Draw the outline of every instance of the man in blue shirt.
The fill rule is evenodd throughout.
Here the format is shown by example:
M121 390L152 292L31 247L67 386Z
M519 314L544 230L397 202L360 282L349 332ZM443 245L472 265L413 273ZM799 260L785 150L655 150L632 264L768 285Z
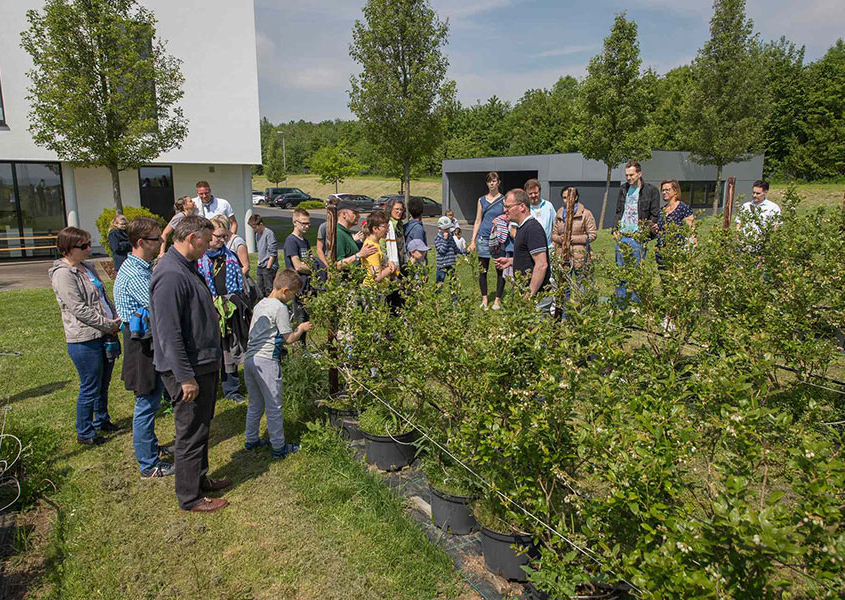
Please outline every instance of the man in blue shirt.
M552 238L552 234L555 220L556 212L552 203L546 200L541 197L541 186L539 180L531 178L525 183L524 189L528 196L531 204L530 209L531 214L542 226L545 233L549 250L553 251Z
M656 187L643 181L641 165L636 161L629 161L625 167L626 183L621 186L618 194L614 233L616 241L616 265L622 267L625 263L626 255L629 251L629 258L639 264L645 258L646 248L642 242L634 238L638 232L651 232L651 225L657 223L660 207L660 196ZM616 287L616 298L627 298L626 281L620 281ZM631 300L637 303L639 299L636 294L632 294Z
M160 406L162 394L162 381L153 364L153 350L149 323L150 287L152 276L152 261L158 254L161 243L161 227L155 219L139 217L132 220L127 227L128 238L132 248L117 275L114 286L115 307L122 322L133 326L124 328L124 354L122 376L126 389L133 391L136 396L133 418L133 443L142 478L157 478L175 474L173 463L161 461L160 456L163 449L159 447L155 431L155 417Z

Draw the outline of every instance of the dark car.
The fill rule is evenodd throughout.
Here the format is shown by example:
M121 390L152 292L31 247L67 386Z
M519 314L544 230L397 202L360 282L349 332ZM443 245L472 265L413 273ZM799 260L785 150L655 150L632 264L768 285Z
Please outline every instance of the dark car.
M283 208L294 208L304 201L317 201L322 202L320 198L315 198L297 188L294 188L295 191L289 192L275 196L271 202L271 206Z
M272 205L272 200L278 196L290 193L297 192L301 192L300 188L290 187L272 187L268 188L265 188L264 193L265 203Z
M350 202L356 207L359 212L373 212L376 201L371 197L361 194L339 193L332 195L344 202Z
M442 215L442 205L439 203L427 197L411 196L411 198L420 198L423 202L423 217L438 217ZM374 210L384 210L388 202L392 199L399 199L404 201L404 195L389 195L387 196L381 196L376 202L374 206Z

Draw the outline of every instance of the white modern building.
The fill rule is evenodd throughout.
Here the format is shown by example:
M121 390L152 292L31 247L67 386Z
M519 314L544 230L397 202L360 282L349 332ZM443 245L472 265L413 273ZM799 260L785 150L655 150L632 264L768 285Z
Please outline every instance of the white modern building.
M200 180L209 181L213 194L232 203L242 233L253 251L252 230L244 224L251 213L251 166L261 163L257 66L253 0L139 0L140 4L153 11L157 19L157 36L166 41L167 53L181 59L185 94L180 104L188 121L188 134L181 147L158 157L154 162L135 170L121 172L120 179L124 206L144 206L166 218L172 215L173 200L184 195L195 196L195 183ZM35 144L28 130L28 71L33 67L30 57L20 46L20 33L27 29L26 10L43 8L43 0L0 0L2 11L0 18L0 259L51 255L53 251L35 246L52 244L48 237L69 224L90 231L95 246L102 243L94 222L103 209L113 205L110 173L102 168L73 168L51 152ZM24 242L25 250L9 250L21 246L20 237L46 237Z

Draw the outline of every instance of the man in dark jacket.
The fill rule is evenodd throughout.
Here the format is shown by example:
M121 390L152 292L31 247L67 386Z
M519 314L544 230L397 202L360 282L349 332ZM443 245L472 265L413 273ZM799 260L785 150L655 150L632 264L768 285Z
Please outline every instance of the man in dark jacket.
M223 490L232 484L226 480L215 481L208 478L208 440L210 423L213 417L218 377L222 355L218 316L209 290L197 267L197 261L208 248L213 229L211 222L204 217L188 216L181 220L174 229L172 246L160 260L153 274L150 291L152 332L154 345L154 364L173 400L173 410L176 433L175 452L175 488L180 507L184 511L211 512L229 505L225 499L204 497L204 492Z
M616 264L621 267L625 264L626 254L638 264L645 258L646 248L643 242L636 239L638 232L650 233L652 224L657 224L660 207L660 196L656 187L643 181L641 166L637 161L629 161L625 167L626 183L621 186L618 194L614 232L616 240ZM620 281L616 287L616 297L627 299L626 281ZM633 293L631 300L637 303L638 297Z

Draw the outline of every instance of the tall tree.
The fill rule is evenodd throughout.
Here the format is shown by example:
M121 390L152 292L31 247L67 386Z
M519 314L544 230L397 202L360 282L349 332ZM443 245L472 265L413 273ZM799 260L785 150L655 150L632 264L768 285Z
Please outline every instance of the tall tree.
M559 79L551 90L541 89L528 90L516 104L506 118L506 130L511 133L510 140L509 153L515 155L560 153L577 151L576 103L580 87L575 77L567 76Z
M822 58L808 66L805 73L805 87L807 91L807 105L806 114L801 125L801 143L797 146L795 159L801 176L806 179L829 178L839 178L845 176L845 41L839 39L826 53Z
M285 158L282 146L278 140L276 135L268 138L264 153L265 157L265 161L263 165L263 174L267 177L268 181L276 185L286 178L285 165Z
M612 168L627 159L642 159L650 156L649 132L649 90L640 84L640 60L636 22L627 20L623 13L616 16L610 35L605 39L602 53L592 58L588 66L586 79L582 85L580 103L580 130L579 147L586 158L603 161L606 166L606 183L598 227L603 225L606 213Z
M769 106L761 60L761 49L753 33L751 20L746 17L745 0L714 0L713 7L714 13L710 23L710 38L699 51L693 65L693 84L684 104L683 118L686 128L686 138L692 159L700 164L715 164L717 168L716 191L713 202L713 215L717 213L721 197L722 169L729 163L747 159L751 153L762 149Z
M133 0L47 0L42 11L28 10L29 29L22 33L22 47L32 56L33 68L28 74L33 84L28 89L30 131L36 143L53 151L62 159L80 166L100 166L108 168L111 173L114 203L118 214L123 211L119 180L120 170L136 168L153 160L161 153L179 146L187 134L187 121L177 104L183 95L179 60L166 54L164 41L156 38L156 20L152 12L140 6Z
M360 173L361 165L348 153L343 145L325 146L313 154L309 161L311 171L319 175L321 184L331 183L335 185L335 193L338 193L338 184L346 179Z
M771 112L764 132L765 148L764 175L768 177L775 176L790 178L796 176L795 153L801 144L802 128L806 115L807 101L803 62L804 56L804 47L799 47L782 36L778 41L766 43L763 47L762 60L762 68L767 78L766 89L770 99Z
M692 82L691 67L687 65L682 65L671 70L661 77L657 79L655 93L656 104L652 118L652 133L653 149L666 150L687 150L685 142L683 129L680 125L682 108L684 99L691 89Z
M356 21L353 31L353 41L350 47L350 55L362 68L361 75L351 77L350 108L363 124L367 137L383 157L402 165L406 202L410 195L411 166L423 160L435 151L442 139L443 121L440 109L454 89L445 79L448 61L442 51L448 36L448 25L439 19L426 0L368 0L363 9L364 22Z

